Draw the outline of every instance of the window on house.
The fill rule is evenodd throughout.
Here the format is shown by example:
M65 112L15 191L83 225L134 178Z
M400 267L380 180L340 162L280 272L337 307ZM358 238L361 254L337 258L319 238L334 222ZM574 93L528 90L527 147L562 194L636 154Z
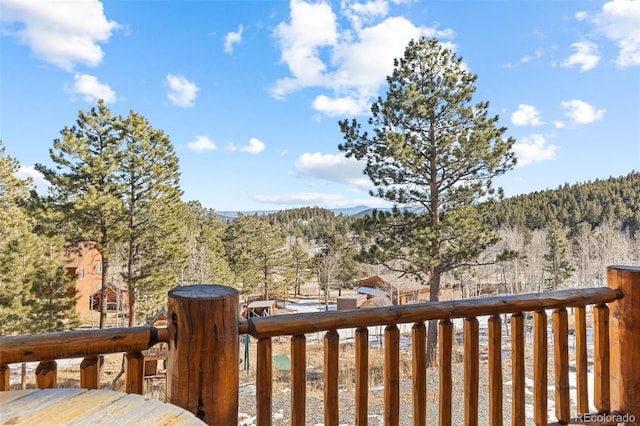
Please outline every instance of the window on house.
M102 262L100 261L96 263L95 268L95 269L97 273L101 273L102 271Z
M84 267L82 267L78 269L78 279L84 279L85 271Z

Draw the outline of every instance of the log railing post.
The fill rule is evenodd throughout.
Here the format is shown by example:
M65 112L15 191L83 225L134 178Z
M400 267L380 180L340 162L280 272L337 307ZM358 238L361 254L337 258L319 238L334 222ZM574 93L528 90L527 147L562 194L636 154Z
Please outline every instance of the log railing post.
M640 421L640 368L637 368L640 364L640 267L620 266L610 266L607 271L608 287L622 291L622 298L609 304L610 317L609 323L610 359L610 407L611 411L634 417L636 421Z
M238 425L239 349L239 298L238 291L232 288L218 285L193 285L174 288L168 294L168 322L169 342L167 364L167 402L181 407L193 413L209 425Z

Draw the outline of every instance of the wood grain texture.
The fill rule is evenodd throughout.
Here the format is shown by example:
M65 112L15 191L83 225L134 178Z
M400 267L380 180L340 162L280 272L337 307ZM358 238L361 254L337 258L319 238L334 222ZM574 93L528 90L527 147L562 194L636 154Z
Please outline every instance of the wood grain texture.
M525 406L525 373L524 358L525 360L524 315L521 313L511 315L511 339L512 361L512 426L524 425L526 417Z
M400 394L399 388L400 382L399 361L400 363L400 333L398 327L394 325L388 325L384 331L384 411L385 425L394 426L399 426Z
M127 393L133 393L142 395L144 382L143 383L144 371L144 355L140 352L129 352L125 354L126 361L126 365L125 388Z
M42 389L57 388L57 365L56 361L52 360L50 361L41 361L36 368L36 384L38 389Z
M502 322L500 316L496 315L492 315L488 320L488 368L489 390L489 421L491 425L498 426L502 426L504 417L503 412L503 381L502 358Z
M575 350L576 372L577 414L589 413L588 377L587 338L587 332L586 309L585 307L574 308Z
M356 426L367 426L368 422L368 378L369 372L368 365L369 333L367 327L356 329L355 336L355 418Z
M189 411L208 424L224 426L238 424L239 386L239 336L238 332L239 304L239 294L237 290L219 285L192 285L173 289L169 292L168 303L168 321L169 343L167 362L167 380L166 389L167 401Z
M605 305L599 305L593 307L594 325L594 404L599 413L610 411L610 367L609 344L609 308Z
M163 403L155 399L132 394L102 390L89 390L77 389L55 389L16 391L0 393L0 424L41 425L70 424L81 426L128 424L171 425L200 425L204 424L190 413L173 405Z
M147 326L140 327L99 329L91 330L78 330L31 335L9 336L0 337L0 364L83 357L114 353L145 350L158 343L168 341L168 333L166 329Z
M271 338L259 339L257 343L256 368L256 422L257 426L270 426L272 423L272 400L273 384L272 351L272 342Z
M292 425L304 425L306 417L306 362L306 337L303 335L296 335L291 338L291 358L292 363L291 370L291 421Z
M479 370L479 324L477 318L473 317L464 319L464 389L465 393L464 398L464 417L465 425L470 426L478 426L478 412Z
M426 374L426 327L423 321L412 326L412 388L413 410L413 422L414 426L426 426L427 391L426 386L427 381Z
M96 356L92 356L90 357L85 357L80 365L80 387L86 389L98 389L100 382L100 357Z
M553 311L554 362L555 390L555 414L559 422L564 423L568 423L571 418L570 414L571 408L569 380L568 340L568 321L567 310L563 308Z
M316 333L328 330L377 326L385 326L390 324L413 323L434 320L484 316L570 307L607 303L621 297L621 293L605 287L601 288L563 290L536 294L491 297L480 299L445 301L386 307L283 315L254 318L247 321L247 332L256 338Z
M338 377L339 334L334 329L325 333L324 340L324 418L325 426L338 426L339 422Z
M439 372L440 376L439 411L439 422L440 426L451 426L452 422L452 393L453 389L452 382L452 360L453 324L449 319L439 321L438 325L439 333Z
M545 311L538 311L533 314L534 320L533 338L534 340L534 363L533 367L534 371L534 421L537 426L546 426L548 422L548 370L547 366L548 362L548 350L547 315Z

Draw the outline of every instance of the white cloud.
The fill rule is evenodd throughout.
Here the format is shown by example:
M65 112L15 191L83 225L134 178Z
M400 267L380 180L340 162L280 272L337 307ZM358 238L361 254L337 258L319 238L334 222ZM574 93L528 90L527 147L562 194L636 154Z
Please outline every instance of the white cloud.
M65 84L65 91L70 94L82 96L85 101L92 103L94 103L101 99L106 103L112 103L117 100L115 92L111 89L109 85L101 83L98 81L97 77L85 74L75 74L73 84Z
M588 71L596 67L600 59L598 52L598 48L596 44L588 41L578 42L572 44L571 47L577 51L561 64L562 67L569 68L576 66L580 66L580 72Z
M569 117L576 124L587 124L601 119L606 111L603 109L599 109L581 100L572 100L568 101L562 101L561 106L565 111L565 115Z
M595 17L594 22L598 30L607 38L617 43L619 50L618 56L616 60L617 65L623 67L640 65L640 1L634 0L615 0L604 4L600 13Z
M242 41L243 27L244 26L240 25L237 32L231 32L227 33L225 37L224 48L225 53L232 54L235 45L240 43Z
M352 97L342 97L330 98L324 95L318 95L312 104L313 109L329 116L352 116L361 114L369 108L370 104L367 98L356 99Z
M37 190L42 193L47 191L45 190L51 185L44 177L41 173L36 170L34 166L23 166L21 165L18 171L14 175L16 178L24 180L31 179L36 186Z
M259 153L265 150L265 144L261 141L255 138L251 138L248 145L239 148L240 151L249 153L254 155Z
M583 11L577 11L574 16L577 21L582 21L586 19L587 19L588 15L587 12Z
M166 78L167 85L169 86L169 90L167 94L168 99L175 105L181 107L193 107L197 92L200 90L195 83L191 82L184 77L168 74Z
M188 150L200 152L205 151L211 151L216 149L216 143L207 136L197 136L195 141L187 143Z
M360 205L365 205L375 207L383 204L382 200L371 197L360 199L352 199L346 198L342 195L338 194L311 192L303 192L299 193L273 195L259 194L252 197L257 201L267 203L280 205L303 206L318 206L326 208L343 208L354 207Z
M511 123L517 126L538 126L544 124L540 118L540 114L538 110L533 106L524 104L520 104L515 112L512 113L511 118Z
M517 166L519 167L523 167L529 164L555 159L557 150L560 149L557 146L547 143L544 136L539 134L534 134L528 137L522 138L522 141L514 144L513 149L518 159Z
M281 99L294 92L309 87L321 87L331 92L317 97L312 106L320 113L331 116L364 112L363 105L368 105L393 69L393 60L402 56L409 40L424 37L450 38L453 33L449 30L438 31L435 27L418 27L404 17L386 17L389 3L375 0L366 2L345 1L341 3L342 10L352 25L348 28L338 28L336 16L329 2L308 3L301 0L292 0L289 22L280 23L273 33L281 49L281 60L289 67L290 75L277 80L270 89L272 97Z
M360 30L364 24L369 24L375 21L376 18L388 16L389 8L388 2L384 0L375 0L361 3L356 1L343 1L342 5L343 13L351 23L351 24L356 31Z
M250 138L248 145L242 146L238 146L234 144L227 144L225 149L230 152L238 151L245 152L255 155L265 150L266 146L263 142L256 138Z
M22 43L29 46L35 56L70 72L78 63L97 67L102 61L104 53L99 43L107 42L118 25L115 21L110 21L105 17L102 3L97 0L74 1L66 0L51 1L33 0L2 0L2 11L1 18L3 22L18 24L13 27L3 26L4 33L14 36Z
M367 189L372 186L370 180L362 172L365 164L353 158L347 158L341 154L324 154L317 152L315 153L305 153L296 160L295 167L296 172L302 176L311 177L334 182L355 185Z

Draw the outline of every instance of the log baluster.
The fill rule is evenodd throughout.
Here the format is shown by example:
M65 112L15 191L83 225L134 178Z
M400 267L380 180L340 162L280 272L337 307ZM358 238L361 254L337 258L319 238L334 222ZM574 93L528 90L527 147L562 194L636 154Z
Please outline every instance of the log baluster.
M555 414L559 422L565 424L570 421L570 414L571 408L569 394L569 374L568 351L568 325L567 310L564 308L554 310L553 315L554 358L555 394Z
M594 405L599 413L609 412L610 408L610 369L609 346L609 308L605 305L599 305L593 307L594 325Z
M465 425L470 426L478 426L478 401L479 379L479 325L476 317L464 318L464 389L465 393L464 398L464 411Z
M503 422L503 382L502 359L502 341L501 332L502 322L499 315L491 315L488 320L488 364L489 386L489 424L496 426L502 426Z
M0 364L0 391L6 391L10 390L10 369L9 365L4 364Z
M369 373L368 364L369 333L366 327L356 329L355 335L355 405L356 426L367 426L368 422L368 377Z
M400 398L399 393L400 375L399 371L400 351L400 333L397 325L389 325L385 327L384 336L384 411L385 425L395 426L399 425Z
M548 425L548 338L547 327L547 316L546 311L542 310L533 313L534 321L533 331L534 345L534 359L533 363L534 373L534 423L538 426Z
M439 411L439 422L440 426L451 426L452 422L452 351L453 333L454 329L451 320L440 320L438 325L439 331L439 366L440 382Z
M426 329L424 321L412 325L412 373L413 371L412 384L413 414L413 422L414 426L426 426L426 406L427 402L426 393Z
M144 374L144 355L140 352L128 352L126 355L126 374L125 387L127 393L143 394Z
M587 379L588 375L587 340L586 311L586 307L577 307L574 311L575 336L576 380L577 406L577 414L584 414L589 413L589 407L588 384Z
M512 374L512 425L525 425L525 375L524 360L525 356L524 343L524 315L520 313L511 314Z
M338 378L339 333L334 330L329 330L324 337L324 404L325 426L338 426L339 422Z
M42 389L57 388L57 364L55 360L43 360L45 361L40 361L36 369L36 383L38 389Z
M305 335L294 335L291 339L291 380L292 384L291 389L291 424L296 425L305 425L306 403L306 339Z
M273 390L272 373L272 338L264 338L258 340L257 344L256 367L256 422L258 426L271 426L272 422L272 394ZM247 334L246 339L250 338Z
M100 356L91 356L84 358L80 365L80 387L86 389L98 389L100 382Z

